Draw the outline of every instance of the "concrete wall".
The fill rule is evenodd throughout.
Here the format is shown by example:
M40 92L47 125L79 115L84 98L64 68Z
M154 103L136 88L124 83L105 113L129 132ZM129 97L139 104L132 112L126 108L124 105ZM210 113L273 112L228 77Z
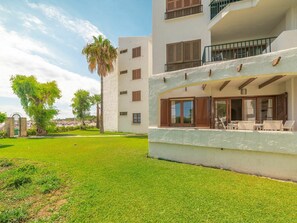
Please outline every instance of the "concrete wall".
M104 108L104 127L106 131L118 131L118 61L117 61L114 67L115 67L114 72L103 78L104 82L104 90L103 88L104 96L103 101L104 105L103 110Z
M125 70L129 71L125 74L119 74L119 78L118 87L119 85L118 94L119 95L118 108L119 112L128 112L128 116L119 116L118 119L119 131L125 132L144 133L148 133L148 79L151 74L152 58L152 46L151 37L127 37L119 39L119 46L120 50L128 49L128 53L120 54L119 57L119 72ZM132 91L138 91L141 90L141 101L132 102ZM132 71L135 69L141 69L141 79L136 80L132 80ZM132 49L141 46L141 57L132 58ZM133 113L141 113L141 124L133 124ZM127 91L129 94L123 95L119 94L120 91Z
M210 32L207 28L210 16L210 11L208 6L210 2L209 0L202 0L203 8L203 13L200 13L188 16L173 19L165 20L166 4L166 0L153 0L153 74L161 73L165 71L166 57L166 45L171 43L201 39L201 58L203 54L203 50L204 46L211 44Z

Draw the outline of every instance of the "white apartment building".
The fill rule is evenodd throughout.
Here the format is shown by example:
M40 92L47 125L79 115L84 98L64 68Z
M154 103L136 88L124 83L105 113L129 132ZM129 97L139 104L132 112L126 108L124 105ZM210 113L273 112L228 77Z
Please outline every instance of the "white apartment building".
M118 58L115 67L115 71L111 74L104 78L104 122L105 130L110 131L141 133L148 133L148 99L149 95L148 90L148 79L152 72L152 44L151 37L124 37L119 39L118 48Z
M149 155L152 157L233 170L246 173L297 181L297 133L291 130L296 129L297 111L297 1L291 0L153 0L153 74L149 81ZM285 125L290 131L283 131Z

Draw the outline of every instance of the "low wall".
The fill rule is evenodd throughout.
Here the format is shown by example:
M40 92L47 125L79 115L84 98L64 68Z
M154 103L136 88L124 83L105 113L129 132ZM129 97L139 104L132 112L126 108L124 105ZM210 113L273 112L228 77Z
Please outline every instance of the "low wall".
M209 130L181 129L150 128L149 133L149 156L155 158L159 158L186 163L194 164L226 169L244 173L247 173L285 180L297 181L297 133L289 132L235 131Z

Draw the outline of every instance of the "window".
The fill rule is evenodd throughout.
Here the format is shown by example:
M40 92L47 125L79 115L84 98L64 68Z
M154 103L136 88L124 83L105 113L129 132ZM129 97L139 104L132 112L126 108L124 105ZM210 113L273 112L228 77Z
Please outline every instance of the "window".
M273 106L273 102L274 102L273 98L259 98L258 101L258 109L259 121L262 122L264 121L262 120L273 120L273 110L274 112Z
M141 47L136 47L138 48L133 48L132 51L132 58L140 57L141 55Z
M133 70L132 73L132 80L142 79L141 78L141 69L135 69L137 70Z
M127 53L128 51L128 49L123 49L125 50L121 50L120 53L121 54Z
M120 91L120 95L124 95L127 94L127 91Z
M120 112L120 116L127 116L128 112Z
M132 101L141 101L141 91L133 91L132 94Z
M127 74L129 72L126 70L122 71L120 71L120 75L125 74Z
M201 66L201 40L194 40L192 41L182 42L167 44L167 66L166 71L170 71L188 68L194 67Z
M201 4L201 0L166 0L166 8L165 19L170 19L185 16L202 12L203 11L203 7Z
M133 123L136 124L140 124L141 122L141 113L133 113Z
M172 100L171 103L171 125L176 126L190 126L194 125L194 117L193 112L194 104L193 100Z

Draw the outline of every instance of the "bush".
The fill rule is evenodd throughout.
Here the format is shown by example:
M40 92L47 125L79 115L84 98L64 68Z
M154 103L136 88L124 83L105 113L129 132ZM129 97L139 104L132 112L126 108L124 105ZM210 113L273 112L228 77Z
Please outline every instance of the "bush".
M51 192L60 188L61 184L61 180L55 176L51 175L45 175L45 177L37 183L40 185L41 185L41 192L45 194L47 194Z
M27 131L27 135L30 136L35 136L37 132L36 133L36 129L32 128L33 129L28 129Z
M27 164L23 166L19 168L18 167L18 172L24 172L22 173L32 174L36 172L37 170L37 169L34 165L28 164Z
M6 210L0 213L0 223L16 223L25 222L27 219L27 212L20 208L16 209L12 209Z
M0 163L0 167L9 167L13 165L13 163L7 160L1 160Z
M21 176L15 179L10 183L6 186L9 188L15 188L17 189L26 184L28 184L32 183L32 181L30 177L27 177Z
M7 132L5 130L1 130L0 133L0 138L4 138L7 137Z

